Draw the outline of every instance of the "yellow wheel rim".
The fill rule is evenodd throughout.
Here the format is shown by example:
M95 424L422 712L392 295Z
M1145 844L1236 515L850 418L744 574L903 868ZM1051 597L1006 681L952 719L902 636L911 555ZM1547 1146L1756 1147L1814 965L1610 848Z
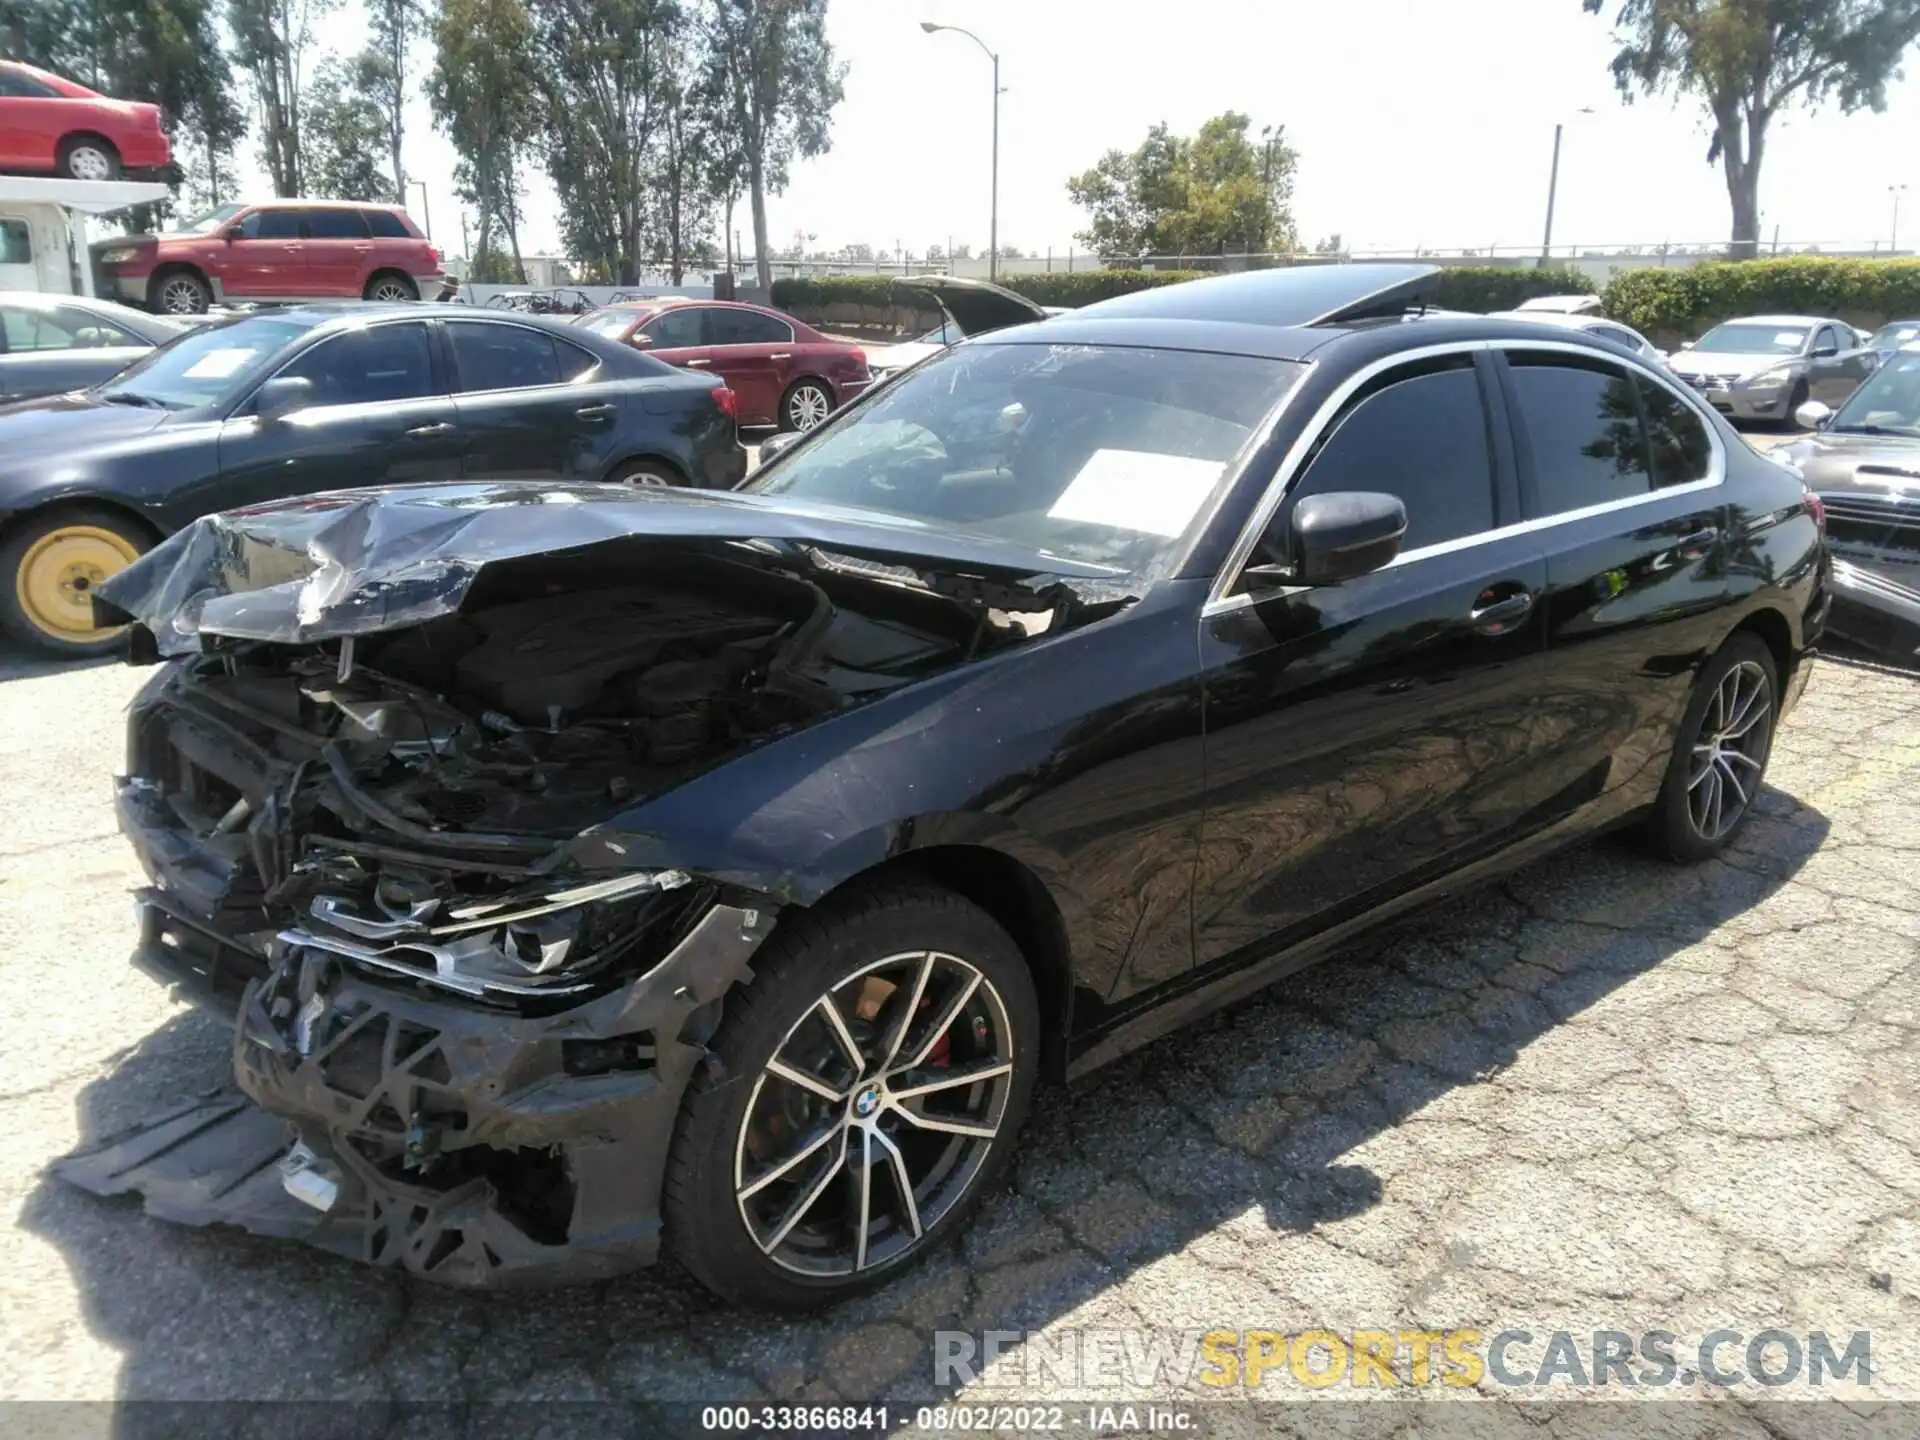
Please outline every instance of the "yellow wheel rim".
M117 631L94 626L91 604L91 591L137 559L140 551L124 537L102 527L78 524L59 527L39 539L23 557L16 575L16 594L20 609L29 622L51 638L71 642L88 642L107 638Z

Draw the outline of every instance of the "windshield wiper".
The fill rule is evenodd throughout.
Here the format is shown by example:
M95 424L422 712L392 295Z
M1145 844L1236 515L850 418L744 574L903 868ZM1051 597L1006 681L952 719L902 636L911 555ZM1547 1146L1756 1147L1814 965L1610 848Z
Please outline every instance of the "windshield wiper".
M134 392L121 391L102 395L103 403L135 406L143 408L156 408L165 409L170 408L162 401L154 397Z
M1873 436L1920 436L1920 428L1905 426L1887 426L1875 424L1857 424L1859 425L1828 426L1829 432L1861 434Z

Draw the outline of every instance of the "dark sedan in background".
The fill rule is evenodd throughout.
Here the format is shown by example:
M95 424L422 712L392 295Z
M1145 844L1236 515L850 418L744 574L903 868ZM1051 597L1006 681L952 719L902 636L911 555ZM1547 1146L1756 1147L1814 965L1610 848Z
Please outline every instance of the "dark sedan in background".
M716 379L685 373L601 337L539 318L406 305L330 304L254 315L202 327L94 389L0 408L0 625L21 641L63 656L98 653L116 642L94 623L91 592L167 534L206 513L344 486L500 476L730 487L746 475L746 454L737 440L734 394Z
M155 349L187 331L186 325L108 301L26 292L0 292L0 403L88 388L111 378Z
M1836 411L1815 400L1803 406L1795 418L1815 432L1774 454L1797 469L1825 506L1834 573L1834 605L1830 624L1835 633L1911 662L1920 654L1920 343L1897 351Z

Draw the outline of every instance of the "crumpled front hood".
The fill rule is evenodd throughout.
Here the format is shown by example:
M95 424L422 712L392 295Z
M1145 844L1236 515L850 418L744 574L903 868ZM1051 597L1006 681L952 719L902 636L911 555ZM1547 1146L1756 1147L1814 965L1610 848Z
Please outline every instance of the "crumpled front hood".
M456 611L485 565L603 544L655 540L674 547L736 544L803 573L813 567L812 548L912 569L1016 583L1035 577L1110 581L1122 571L1060 558L988 537L942 531L904 518L743 493L592 484L497 481L329 492L203 518L170 538L95 592L111 623L135 619L152 631L162 655L192 651L201 633L299 644L411 626Z
M1829 430L1809 435L1775 453L1798 468L1808 486L1820 493L1850 489L1907 498L1920 505L1920 438L1870 435Z

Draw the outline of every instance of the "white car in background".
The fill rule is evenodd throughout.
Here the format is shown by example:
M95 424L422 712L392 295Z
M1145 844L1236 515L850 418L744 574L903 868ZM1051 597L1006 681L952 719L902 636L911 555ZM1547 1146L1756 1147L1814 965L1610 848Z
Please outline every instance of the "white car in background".
M1593 314L1600 309L1601 301L1599 296L1592 294L1569 294L1533 297L1522 302L1516 309L1529 315L1542 314L1579 315Z
M1649 363L1663 367L1667 365L1667 357L1633 328L1595 313L1573 313L1545 309L1529 310L1524 305L1515 311L1493 312L1490 318L1513 319L1579 330L1624 347Z

